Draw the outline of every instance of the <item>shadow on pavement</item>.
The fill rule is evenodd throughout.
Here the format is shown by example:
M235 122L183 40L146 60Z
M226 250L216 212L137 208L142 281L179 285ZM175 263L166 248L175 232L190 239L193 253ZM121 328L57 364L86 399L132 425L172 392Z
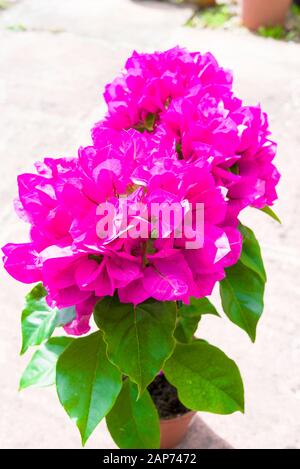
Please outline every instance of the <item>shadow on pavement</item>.
M177 448L182 449L233 449L233 447L228 443L220 437L207 425L203 421L198 415L196 415L185 438Z

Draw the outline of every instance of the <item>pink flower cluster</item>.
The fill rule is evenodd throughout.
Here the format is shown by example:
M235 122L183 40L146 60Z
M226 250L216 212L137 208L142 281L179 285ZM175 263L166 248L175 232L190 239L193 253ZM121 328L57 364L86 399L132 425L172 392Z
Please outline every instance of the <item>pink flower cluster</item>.
M165 52L150 54L135 54L127 61L124 73L105 88L105 98L108 105L108 112L104 120L94 126L92 133L93 145L79 149L78 158L47 159L36 165L37 174L23 174L18 177L19 197L15 205L18 215L30 224L30 242L23 244L8 244L3 248L5 269L15 278L24 283L43 282L48 294L47 301L50 306L62 308L75 306L77 318L65 328L69 334L79 335L89 331L89 320L95 303L104 296L118 294L121 301L137 304L151 298L161 301L181 300L188 304L190 296L199 298L210 294L216 282L224 279L225 269L238 261L242 242L237 226L239 212L249 205L259 208L272 204L276 197L275 188L280 176L272 163L277 146L270 140L266 115L257 107L246 107L232 94L232 78L230 73L220 68L212 55L195 53L177 47ZM204 203L204 246L198 249L186 249L185 238L161 237L122 238L117 234L100 239L95 230L99 219L96 207L108 201L114 205L117 213L122 215L124 200L133 208L141 202L148 205L154 202Z

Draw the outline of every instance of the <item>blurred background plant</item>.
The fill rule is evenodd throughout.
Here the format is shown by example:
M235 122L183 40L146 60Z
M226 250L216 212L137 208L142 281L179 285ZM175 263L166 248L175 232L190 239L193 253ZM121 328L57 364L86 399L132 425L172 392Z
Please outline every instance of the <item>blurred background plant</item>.
M0 0L0 12L1 10L5 10L9 7L17 2L17 0Z
M202 28L220 28L230 30L237 30L242 28L240 13L240 2L231 0L218 0L211 2L209 6L205 0L190 0L188 1L199 5L192 17L187 21L186 26ZM259 27L254 33L265 38L272 38L276 40L293 41L300 42L300 0L295 0L288 14L284 25L266 26ZM178 3L189 3L184 0L174 0Z
M234 2L226 2L214 2L213 6L201 8L195 12L191 19L187 22L187 26L195 27L214 28L220 28L229 29L232 27L232 23L235 22L235 23L239 21L238 10L238 5Z
M9 5L8 1L4 0L0 0L0 10L2 10L6 9Z

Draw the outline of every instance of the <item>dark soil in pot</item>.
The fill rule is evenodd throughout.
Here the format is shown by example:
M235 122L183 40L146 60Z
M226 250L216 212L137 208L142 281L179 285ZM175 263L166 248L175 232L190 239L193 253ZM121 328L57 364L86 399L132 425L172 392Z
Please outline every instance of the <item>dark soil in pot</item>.
M186 414L191 411L185 407L179 400L176 388L169 383L163 374L157 376L154 380L148 387L148 391L149 391L158 411L160 419L164 420L171 419Z

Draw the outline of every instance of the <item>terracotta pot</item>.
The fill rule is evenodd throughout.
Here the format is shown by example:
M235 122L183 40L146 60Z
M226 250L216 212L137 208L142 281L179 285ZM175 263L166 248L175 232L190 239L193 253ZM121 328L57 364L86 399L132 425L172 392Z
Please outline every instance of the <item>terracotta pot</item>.
M275 26L284 24L289 7L291 6L292 0L242 0L242 21L245 26L252 30L256 30L262 26Z
M192 420L196 413L191 411L181 416L175 418L162 420L160 422L161 439L160 448L163 449L170 449L174 448L179 444L186 434L188 430L190 424Z
M215 0L188 0L189 3L192 3L197 5L201 7L209 7L217 5Z

